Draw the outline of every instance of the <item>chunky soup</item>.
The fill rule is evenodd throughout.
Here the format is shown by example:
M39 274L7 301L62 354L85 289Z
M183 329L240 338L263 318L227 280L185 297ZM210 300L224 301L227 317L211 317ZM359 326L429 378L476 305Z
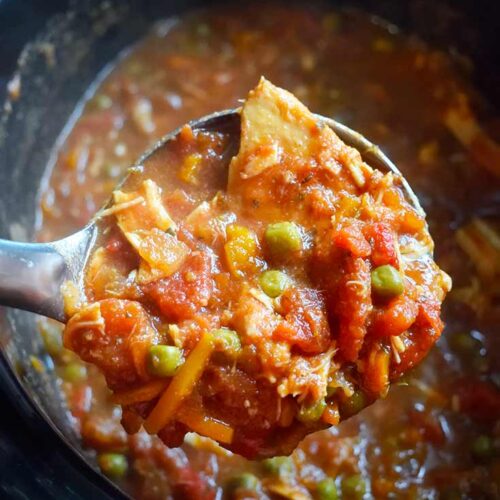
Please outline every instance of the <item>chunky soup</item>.
M184 125L174 138L132 170L113 195L111 204L96 215L99 236L87 266L83 296L66 295L69 320L63 333L64 345L101 369L115 401L123 407L124 429L133 434L143 425L148 434L157 434L167 446L180 445L189 429L212 439L232 451L252 459L289 454L305 435L350 418L353 398L362 398L368 403L385 396L391 384L423 358L442 332L441 304L451 280L432 260L433 244L421 209L407 200L400 175L375 169L291 94L262 78L245 100L240 113L226 116L239 125L211 130ZM229 154L239 142L237 156Z
M182 123L216 110L236 106L262 75L293 92L314 111L332 117L362 132L386 151L417 190L436 242L436 260L456 283L447 301L445 334L419 369L406 376L381 400L341 426L307 436L291 456L251 461L230 453L205 437L189 433L180 448L167 448L160 439L141 432L128 436L120 422L130 429L136 424L129 412L120 410L95 366L82 364L74 354L62 348L60 326L43 320L40 328L49 353L54 357L74 423L85 445L95 450L101 470L138 498L221 498L306 498L493 498L498 496L500 463L497 457L500 407L496 329L500 317L498 307L499 240L498 231L498 147L491 138L498 130L498 123L464 77L464 71L443 54L359 12L331 12L295 7L263 7L204 11L157 25L151 34L122 58L97 88L63 144L42 199L39 238L43 241L56 239L82 226L108 198L120 178L148 145ZM190 160L178 174L185 184L198 178L198 163ZM366 405L364 393L355 393L348 409L353 415ZM472 110L481 114L481 127Z

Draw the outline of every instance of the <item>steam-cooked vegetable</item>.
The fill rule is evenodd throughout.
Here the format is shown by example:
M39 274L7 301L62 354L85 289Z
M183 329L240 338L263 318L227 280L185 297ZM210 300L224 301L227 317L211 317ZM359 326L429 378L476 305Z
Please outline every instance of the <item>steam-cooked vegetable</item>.
M336 484L334 478L327 478L322 480L318 483L316 487L315 498L318 500L337 500L338 496Z
M231 189L225 189L228 167L239 141L226 142L224 134L207 134L185 126L175 146L151 164L132 169L133 183L119 188L125 193L139 192L129 209L142 204L141 182L149 177L160 187L161 203L177 226L161 233L186 245L188 253L178 269L158 280L115 222L127 204L119 204L98 221L103 233L89 262L85 296L75 293L67 314L73 315L88 303L111 299L139 301L152 317L152 343L129 350L129 334L137 340L145 329L140 315L130 318L131 329L119 313L116 328L89 329L94 340L100 335L123 347L117 359L124 379L110 398L98 369L90 367L83 382L61 384L75 430L81 433L85 446L103 453L124 453L132 472L120 486L132 497L212 498L222 495L235 500L250 496L310 500L318 495L317 485L325 478L335 479L340 498L342 478L359 473L366 482L365 498L496 498L498 469L495 423L499 414L495 349L499 286L488 244L477 244L475 217L498 234L496 185L490 171L494 155L479 161L477 144L459 139L446 120L450 109L457 109L456 95L463 94L483 135L498 141L498 123L493 106L473 89L447 54L359 13L268 3L235 9L228 5L161 23L96 85L96 96L106 96L102 106L89 101L54 151L55 164L47 184L42 186L39 241L51 241L77 230L90 219L146 148L181 123L213 110L233 107L258 74L272 74L319 113L339 119L381 145L415 186L430 217L438 261L454 277L455 291L448 299L448 327L440 346L421 368L396 381L398 374L417 364L439 333L439 285L421 288L420 269L430 270L427 283L432 282L432 241L426 237L425 218L407 212L398 195L399 178L374 179L361 160L323 162L319 155L286 170L288 137L301 138L297 156L312 157L325 137L310 119L293 126L297 108L253 107L266 128L244 144L250 154L233 171ZM149 345L172 345L189 355L203 333L223 327L236 331L242 347L234 357L219 344L204 373L159 438L145 435L141 425L172 379L152 377L146 369ZM269 451L274 442L290 443L303 426L296 418L301 406L320 398L319 390L327 385L327 407L317 425L337 425L346 400L362 385L367 405L376 397L372 388L383 387L387 355L389 383L397 383L389 397L337 431L318 432L303 440L292 457L292 472L283 478L267 474L259 462L242 460L236 453L253 454L267 434ZM242 278L231 275L225 257L226 227L234 223L252 230L260 247L258 270ZM49 347L15 363L20 376L52 376L52 361L57 375L76 358L56 341L54 352ZM304 250L279 257L271 254L264 237L267 225L290 220L302 228ZM201 420L214 419L234 429L230 453L211 439L191 432L180 412L189 403L195 404ZM371 270L389 264L404 275L405 291L394 298L381 298L371 288ZM273 299L264 293L258 278L268 269L284 272L291 280L285 291ZM227 490L229 479L247 472L259 479L257 491ZM474 441L486 435L492 443L492 453L483 459L473 453ZM456 230L468 232L478 259L452 236ZM359 259L339 282L334 264L353 262L352 255ZM29 89L19 76L13 79L14 99ZM456 54L458 63L469 71L477 61ZM51 62L51 45L38 44L43 58ZM465 21L456 5L445 19ZM254 388L262 397L238 397ZM273 395L273 376L284 398ZM145 371L139 378L131 354ZM102 344L85 344L88 353ZM73 330L82 340L89 332ZM347 307L354 297L361 307ZM317 139L310 148L311 130ZM233 404L227 414L223 402ZM372 216L380 222L365 222Z
M221 328L211 332L214 342L215 346L220 348L225 352L232 356L238 355L241 350L241 342L237 333L233 330L226 328Z
M269 297L274 298L278 297L285 291L289 284L289 280L285 273L275 270L271 270L263 272L259 278L259 283L262 289Z
M357 474L343 478L342 483L342 496L347 498L351 498L356 500L360 500L364 497L366 490L366 485L364 480L361 475Z
M382 297L393 297L402 294L404 290L404 284L403 279L399 271L390 265L385 265L375 268L371 273L371 286L375 293Z
M228 265L231 272L235 277L242 277L247 273L255 272L258 267L257 259L259 254L258 244L255 236L251 230L243 226L237 225L230 225L226 228L227 238L227 242L225 245L225 253Z
M106 453L98 456L98 460L99 466L102 472L107 476L116 479L123 477L126 473L128 468L128 463L126 458L123 454L113 453Z
M299 227L294 222L278 222L268 226L265 233L266 242L271 253L276 256L285 256L293 252L301 250L303 245L302 238Z
M156 434L175 417L175 413L181 405L185 398L190 395L195 385L201 376L206 366L213 351L214 347L213 337L209 334L205 334L187 358L185 362L172 380L166 391L163 394L160 399L147 418L144 424L145 429L151 434Z
M203 436L208 437L220 443L230 444L232 442L235 430L223 422L205 414L204 410L198 405L192 402L186 402L179 408L177 417L179 421L186 425L195 432Z
M174 346L164 345L156 345L150 347L148 358L148 371L151 375L159 377L172 377L183 362L183 357L182 350Z
M297 417L301 422L306 423L315 422L319 420L322 416L326 408L326 403L324 399L321 399L310 406L302 405L297 415Z
M159 170L159 157L136 169L114 194L111 206L100 213L99 228L103 231L91 256L86 281L86 297L68 301L71 315L64 333L64 345L101 369L115 401L122 404L124 426L133 433L142 427L170 446L178 446L188 431L195 432L251 459L289 454L306 434L338 423L362 410L368 403L386 395L390 384L426 354L441 332L440 305L451 282L432 260L433 244L420 211L407 202L398 176L372 169L357 150L343 143L339 137L292 95L262 78L242 107L239 151L231 160L226 155L233 145L229 132L182 127L173 141L166 144L160 158L173 166L174 175ZM226 189L210 189L215 180L199 175L199 170L217 169L219 184L230 167ZM276 494L307 496L303 488L274 483ZM135 114L135 125L144 128L145 122ZM175 180L180 188L173 191L168 183Z

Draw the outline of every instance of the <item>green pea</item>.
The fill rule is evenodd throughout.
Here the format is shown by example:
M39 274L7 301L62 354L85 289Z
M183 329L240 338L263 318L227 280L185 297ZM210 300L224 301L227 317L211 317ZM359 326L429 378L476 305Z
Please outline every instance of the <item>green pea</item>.
M104 110L105 109L109 109L112 105L113 104L112 99L108 96L104 94L99 94L95 96L95 100L96 106L100 109Z
M282 457L275 457L263 460L262 463L264 469L268 474L272 476L283 477L290 476L293 472L293 463L291 457L280 456Z
M340 413L343 419L354 415L360 412L367 404L365 394L359 390L354 392L352 396L347 399L340 404Z
M326 478L319 482L316 487L315 496L316 500L337 500L338 496L336 484L334 478Z
M81 382L85 380L87 376L87 370L85 366L81 364L76 362L72 362L65 366L64 367L62 373L62 378L66 381L72 383L76 383Z
M280 222L278 223L270 224L265 231L265 239L271 253L277 256L284 256L292 252L295 252L301 250L303 246L302 236L299 228L294 222Z
M155 345L150 348L147 367L150 374L157 377L172 377L183 362L183 355L182 350L174 346L164 345Z
M403 293L404 289L404 282L401 273L391 265L385 265L375 268L371 273L371 283L373 291L379 296L387 298L397 296Z
M261 274L259 278L259 283L261 287L265 294L272 298L275 298L279 296L285 291L289 284L289 280L288 276L284 273L280 271L276 270L269 270Z
M490 457L492 453L493 449L492 441L490 437L486 435L479 435L472 443L471 450L473 455L479 459L486 459Z
M343 498L349 499L358 500L362 499L366 491L366 482L360 474L357 474L343 478L342 483L342 494Z
M228 481L226 488L227 492L233 492L237 490L256 491L259 486L259 481L257 477L253 474L249 473L243 473L233 477Z
M111 478L117 479L123 477L126 473L128 468L128 464L127 459L123 454L113 453L105 453L98 456L98 463L101 470L105 475Z
M61 329L59 325L50 321L43 321L40 326L40 331L45 348L48 353L53 357L58 356L61 352L63 347L62 340L62 334Z
M322 399L309 406L302 405L297 415L298 420L304 423L309 423L318 421L321 417L326 407L326 403L324 399Z
M236 331L226 328L221 328L211 332L215 339L216 343L227 353L234 356L240 353L242 347L241 342L238 335Z

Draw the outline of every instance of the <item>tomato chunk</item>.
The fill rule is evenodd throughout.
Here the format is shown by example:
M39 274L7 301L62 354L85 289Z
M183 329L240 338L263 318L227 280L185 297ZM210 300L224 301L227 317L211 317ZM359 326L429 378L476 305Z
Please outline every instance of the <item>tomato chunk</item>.
M370 242L372 247L371 258L374 267L388 264L398 269L400 264L399 263L396 246L397 242L393 231L387 223L380 222L367 226L364 231L364 234Z
M211 273L211 256L206 252L199 251L191 254L178 272L167 278L156 281L144 287L146 293L158 307L163 315L170 321L178 321L194 317L199 310L207 305L212 294L214 285Z
M82 359L95 364L103 371L109 385L114 389L127 386L147 377L145 366L145 355L149 346L157 342L157 333L151 324L147 314L140 304L129 300L106 299L88 306L72 317L65 328L64 337L64 346L77 352Z
M367 320L372 308L372 304L370 290L370 271L368 262L361 258L349 258L346 262L344 270L344 274L341 279L337 291L336 312L339 319L339 330L338 343L340 352L345 359L349 361L354 361L357 359L365 337L367 329Z
M324 300L319 292L307 289L291 289L283 294L281 302L286 321L278 325L273 334L273 338L286 341L304 353L311 354L317 354L323 352L328 348L330 340L330 331L327 320Z
M343 221L340 227L336 228L333 233L333 238L334 244L338 247L348 251L357 257L368 257L372 251L369 243L363 234L361 224L356 220L349 220Z
M407 296L401 296L392 300L384 307L374 311L369 329L369 335L378 338L386 338L399 335L407 330L416 320L419 308L417 303Z
M426 302L418 305L417 315L414 323L408 331L407 340L407 348L404 352L400 353L401 363L391 366L391 377L398 376L417 364L427 353L432 346L438 339L443 329L444 324L440 318L440 304L432 302Z

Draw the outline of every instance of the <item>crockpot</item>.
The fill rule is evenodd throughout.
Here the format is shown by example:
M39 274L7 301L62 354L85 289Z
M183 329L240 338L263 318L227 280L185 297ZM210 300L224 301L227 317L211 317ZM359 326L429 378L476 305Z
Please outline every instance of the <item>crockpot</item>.
M0 121L0 237L28 241L33 238L39 192L51 163L54 145L64 136L64 129L78 113L78 104L93 81L121 50L138 40L154 21L200 6L210 6L213 2L171 0L167 2L122 0L68 2L61 0L0 0L0 98L5 101ZM45 356L36 327L36 316L25 312L0 309L0 395L3 404L0 414L0 493L10 498L59 498L120 497L124 494L99 473L91 454L83 450L67 416L67 410L52 372L36 373L29 361L31 355ZM500 54L497 33L500 4L492 0L444 1L430 0L329 1L338 5L353 5L385 18L401 28L455 54L462 54L474 61L473 79L478 87L495 106L499 104L500 73L498 65ZM17 100L8 100L7 84L14 75L21 80L21 94Z

